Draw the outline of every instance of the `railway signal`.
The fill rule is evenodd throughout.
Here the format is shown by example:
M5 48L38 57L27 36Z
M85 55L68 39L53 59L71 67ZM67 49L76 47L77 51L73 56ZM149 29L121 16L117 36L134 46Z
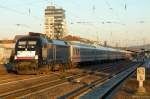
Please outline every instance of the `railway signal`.
M137 69L137 80L139 81L139 85L138 92L140 93L144 93L145 92L145 88L143 87L143 83L145 80L145 68L144 67L140 67L138 68Z

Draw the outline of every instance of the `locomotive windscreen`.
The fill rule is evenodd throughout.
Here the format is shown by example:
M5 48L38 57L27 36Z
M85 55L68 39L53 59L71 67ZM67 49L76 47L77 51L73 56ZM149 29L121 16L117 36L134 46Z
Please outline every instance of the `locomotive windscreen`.
M38 49L37 51L38 47L36 46L38 46L37 42L39 41L35 39L34 40L32 39L33 40L26 39L22 39L18 41L16 45L16 59L33 59L37 58L37 54L36 56Z
M26 41L19 41L18 44L18 48L25 48L26 44Z
M31 50L35 50L37 45L37 41L30 41L20 40L22 41L18 41L18 43L16 47L17 47L19 51L19 49L22 50L26 50L24 49Z
M28 44L28 48L36 48L36 45L37 41L28 41L27 46Z

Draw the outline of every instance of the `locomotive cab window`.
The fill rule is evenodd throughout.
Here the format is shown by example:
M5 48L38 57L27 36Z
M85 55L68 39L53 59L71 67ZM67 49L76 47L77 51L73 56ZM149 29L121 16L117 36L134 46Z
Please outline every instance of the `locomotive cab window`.
M18 48L25 48L26 44L26 41L19 41L18 44Z
M28 44L31 45L36 45L37 42L35 41L28 41Z
M38 42L35 41L28 41L28 48L35 48L36 47L36 43Z

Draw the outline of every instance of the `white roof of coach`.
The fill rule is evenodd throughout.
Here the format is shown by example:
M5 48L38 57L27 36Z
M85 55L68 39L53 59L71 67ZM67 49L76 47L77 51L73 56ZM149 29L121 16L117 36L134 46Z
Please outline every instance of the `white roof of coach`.
M94 48L95 50L95 46L91 45L78 42L70 41L69 40L69 44L72 46L75 46L81 48L89 48L93 49Z
M96 46L97 49L107 51L120 52L124 52L124 50L117 49L108 47L100 46Z
M50 40L51 43L56 45L60 45L67 46L67 43L65 41L61 40Z
M107 51L116 51L116 49L106 47L100 46L96 46L97 49Z

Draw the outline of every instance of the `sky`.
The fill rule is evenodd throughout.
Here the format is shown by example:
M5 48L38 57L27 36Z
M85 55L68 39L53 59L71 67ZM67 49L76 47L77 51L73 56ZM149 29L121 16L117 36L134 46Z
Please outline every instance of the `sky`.
M0 39L10 39L14 38L15 35L23 35L30 31L35 32L44 32L44 10L47 6L51 5L55 5L64 9L65 11L68 30L68 34L78 36L92 40L107 41L109 44L121 46L128 46L146 44L150 44L150 38L149 40L150 32L150 12L149 14L150 6L150 0L0 0Z

